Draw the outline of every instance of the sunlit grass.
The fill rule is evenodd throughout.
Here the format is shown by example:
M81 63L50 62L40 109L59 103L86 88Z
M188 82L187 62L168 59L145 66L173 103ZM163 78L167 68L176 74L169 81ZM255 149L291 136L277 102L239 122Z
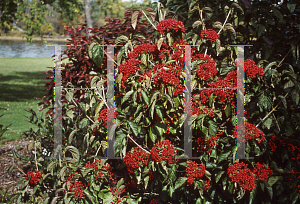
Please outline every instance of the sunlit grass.
M36 112L38 116L46 111L39 112L37 103L40 102L33 99L40 98L45 94L45 78L47 75L43 72L50 70L49 66L53 67L54 64L51 58L0 58L0 104L0 108L5 108L0 110L0 115L4 114L4 116L0 118L0 124L5 126L12 124L9 128L11 128L2 137L3 141L14 140L22 137L22 133L32 128L36 128L35 126L27 122L25 116L29 116L32 115L24 110L26 110L31 108Z

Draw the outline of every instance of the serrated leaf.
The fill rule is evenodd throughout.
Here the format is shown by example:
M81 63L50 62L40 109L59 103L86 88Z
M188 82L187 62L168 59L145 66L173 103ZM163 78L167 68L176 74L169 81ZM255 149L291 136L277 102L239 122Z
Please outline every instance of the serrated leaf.
M186 182L188 178L186 177L179 177L175 183L174 190L178 189L180 187Z
M165 131L166 133L167 127L167 126L164 122L163 124L160 120L160 122L156 123L153 128L156 129L159 134L159 136L162 136Z
M79 151L76 147L72 146L67 146L65 150L65 152L68 151L70 151L72 155L73 159L75 159L78 163L80 156Z
M127 38L129 37L123 35L118 37L117 37L115 41L116 46L117 45L121 43L127 43L129 39Z
M195 21L192 26L194 29L203 24L202 23L202 22L198 20L199 21Z
M150 131L149 135L152 142L155 143L156 139L158 134L156 129L154 127L150 127Z
M219 171L216 176L216 183L218 183L221 177L225 172L226 171Z
M65 177L64 179L65 175L65 171L67 170L67 166L64 166L60 171L60 177L62 181L65 181Z
M292 80L289 80L286 84L285 82L284 89L289 88L294 86L294 84Z
M271 186L277 182L280 177L281 176L272 176L274 177L270 177L268 180L269 185Z
M134 11L131 18L131 23L134 30L135 30L137 23L138 16L140 12L141 11Z
M209 125L209 135L216 135L218 125L217 127L217 125L214 121L210 120L208 121Z
M228 151L223 153L221 153L218 157L218 162L220 162L226 159L226 157L227 159L230 154L231 154L231 150Z
M129 97L133 94L134 90L129 90L131 91L127 92L123 98L122 104L129 99Z
M146 103L148 106L149 104L149 98L146 93L146 92L142 90L141 92L143 99Z
M296 4L293 4L287 3L287 7L291 14L292 13L293 13L296 7Z
M272 118L269 118L264 121L264 125L269 129L270 129L272 122Z
M79 129L83 129L85 127L89 126L90 124L89 120L87 118L83 118L80 122L79 125Z
M127 121L131 129L136 137L138 136L138 128L137 124L131 121Z

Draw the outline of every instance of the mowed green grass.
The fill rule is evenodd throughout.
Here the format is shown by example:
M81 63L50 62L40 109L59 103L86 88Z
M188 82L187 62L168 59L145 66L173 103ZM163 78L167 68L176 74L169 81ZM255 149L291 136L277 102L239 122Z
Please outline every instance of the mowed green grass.
M36 130L36 126L26 121L26 116L30 116L32 115L23 109L33 109L39 117L41 113L45 114L45 110L41 112L38 111L41 106L36 105L39 101L33 99L40 98L46 93L45 78L48 75L43 72L52 69L48 66L54 67L54 63L51 58L0 58L0 108L4 108L8 110L0 109L0 115L5 114L0 119L0 124L5 126L12 124L7 132L5 132L0 142L1 144L5 141L18 139L22 137L23 132L29 130L32 128Z

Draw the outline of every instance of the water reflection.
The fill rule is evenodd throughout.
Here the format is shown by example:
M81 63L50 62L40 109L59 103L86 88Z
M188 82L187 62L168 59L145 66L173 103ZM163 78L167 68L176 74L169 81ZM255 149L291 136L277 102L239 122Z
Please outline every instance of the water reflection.
M41 41L35 41L31 43L21 40L0 40L0 58L47 58L51 57L54 53L54 46L46 46L46 44ZM55 44L62 45L66 44L66 42L56 41L50 41L46 43L49 44ZM66 47L62 47L62 50L66 49Z

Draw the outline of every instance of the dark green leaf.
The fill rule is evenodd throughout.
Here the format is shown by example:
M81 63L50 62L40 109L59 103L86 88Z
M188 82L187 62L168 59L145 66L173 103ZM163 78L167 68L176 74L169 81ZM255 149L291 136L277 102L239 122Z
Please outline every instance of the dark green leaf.
M149 105L149 98L146 93L146 92L142 90L141 93L143 98L147 105Z
M174 190L178 189L180 187L186 182L188 178L186 177L179 177L175 183L175 185Z
M136 137L138 136L138 128L137 124L131 121L127 121L131 129Z

